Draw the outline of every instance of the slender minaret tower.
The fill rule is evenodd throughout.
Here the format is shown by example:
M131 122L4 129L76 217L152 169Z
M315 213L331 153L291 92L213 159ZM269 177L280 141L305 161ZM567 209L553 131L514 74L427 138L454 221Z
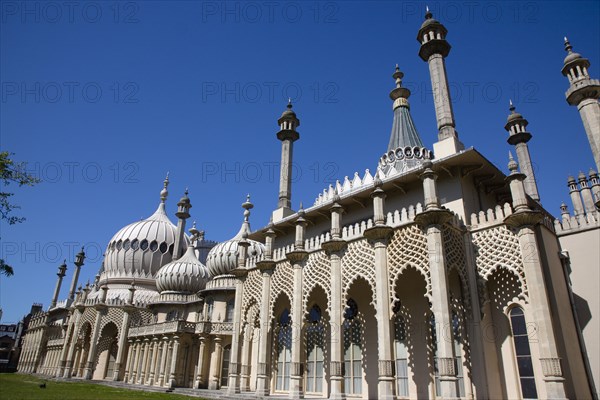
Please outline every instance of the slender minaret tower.
M600 97L600 81L597 79L591 79L588 72L590 64L589 60L572 51L572 46L565 36L565 49L568 53L564 61L564 65L561 71L563 75L569 79L570 86L566 93L566 99L569 105L576 105L580 113L593 155L597 169L600 169L600 105L598 101Z
M597 211L600 211L600 179L597 172L595 170L591 169L590 169L588 173L591 186L592 195L594 200L595 208L596 206Z
M580 192L583 201L584 209L586 214L591 214L596 212L592 193L591 189L588 185L587 177L581 170L577 179L579 184Z
M59 295L62 282L63 279L66 274L67 267L66 262L66 260L64 260L63 264L59 266L57 274L58 277L53 297L50 305L50 309L54 308L56 306L58 297Z
M445 38L448 31L441 23L434 19L431 13L427 7L425 19L417 35L417 39L421 44L419 55L423 61L428 62L432 86L438 130L438 143L434 144L434 152L437 158L442 158L464 149L464 145L458 140L458 135L455 129L455 122L450 95L445 64L445 57L449 54L451 47Z
M81 267L84 265L85 255L84 248L82 247L80 252L76 256L74 264L76 266L72 280L69 295L69 300L74 300L79 275Z
M178 211L174 214L178 217L178 221L175 241L174 245L173 260L175 260L181 257L186 223L186 219L190 218L189 210L192 206L189 199L188 194L188 189L186 188L184 195L178 203Z
M276 222L295 213L291 208L291 197L292 193L291 186L292 173L293 151L293 143L299 139L299 134L296 129L300 124L300 122L292 108L291 98L287 106L287 110L284 111L278 121L281 130L277 133L277 137L282 143L280 171L280 181L279 190L278 207L273 213L273 221Z
M526 130L528 122L521 114L515 111L515 107L510 100L510 112L504 129L509 132L509 137L507 140L508 144L515 146L518 161L521 171L526 177L524 182L526 193L533 199L539 202L540 199L534 172L527 143L532 137L531 133Z

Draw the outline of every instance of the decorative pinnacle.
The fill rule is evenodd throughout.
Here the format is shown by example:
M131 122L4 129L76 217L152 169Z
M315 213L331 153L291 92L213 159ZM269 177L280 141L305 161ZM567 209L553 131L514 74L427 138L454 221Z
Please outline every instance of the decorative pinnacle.
M514 159L511 152L509 150L509 160L508 167L511 172L512 173L513 173L517 172L518 168L518 165Z
M292 109L293 106L292 103L291 97L288 97L288 102L287 107L288 109Z
M426 6L426 10L425 19L430 19L432 18L432 14L428 6Z
M403 72L400 71L398 64L396 64L395 71L393 75L393 77L395 80L396 86L397 88L401 88L402 86L402 79L404 75Z
M250 194L248 194L246 200L242 205L243 206L241 207L245 209L244 214L244 221L247 222L250 214L250 210L255 206L251 203L250 198Z
M512 112L510 113L514 113L515 107L511 99L509 101L509 110Z
M567 51L569 53L573 52L572 51L572 46L566 36L564 38L565 51Z
M167 172L165 180L163 182L163 188L161 192L160 193L160 198L162 203L165 203L166 200L168 195L168 191L167 188L169 184L169 172Z

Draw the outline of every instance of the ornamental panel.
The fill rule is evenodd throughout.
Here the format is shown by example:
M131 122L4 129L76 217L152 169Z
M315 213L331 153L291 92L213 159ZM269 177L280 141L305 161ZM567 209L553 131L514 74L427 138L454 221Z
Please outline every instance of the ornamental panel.
M269 309L271 314L270 316L271 320L274 316L272 315L275 304L274 304L277 297L280 293L285 293L293 304L293 274L291 265L288 260L284 260L277 263L271 278L271 283L270 304Z
M399 276L409 265L415 268L424 276L426 283L426 295L429 299L431 295L431 279L429 269L428 251L426 237L418 227L414 224L396 230L393 235L388 246L388 264L390 284L390 293L396 294L396 284Z
M249 271L244 282L244 287L242 301L242 312L244 316L247 309L251 304L256 303L260 304L262 297L262 272L257 269Z
M469 309L470 301L470 294L468 284L465 250L465 246L463 236L461 232L451 227L446 227L443 231L444 248L445 258L448 270L454 269L457 271L461 281L463 300L464 305Z
M374 264L374 248L364 239L349 243L346 251L341 261L343 298L346 298L348 291L355 280L360 276L367 281L371 287L373 295L373 304L376 304L376 282Z
M327 296L327 306L330 311L331 300L330 298L331 290L331 278L330 271L331 269L330 262L326 254L322 251L310 253L303 273L304 288L303 299L303 310L307 309L308 298L313 289L318 285L323 289Z

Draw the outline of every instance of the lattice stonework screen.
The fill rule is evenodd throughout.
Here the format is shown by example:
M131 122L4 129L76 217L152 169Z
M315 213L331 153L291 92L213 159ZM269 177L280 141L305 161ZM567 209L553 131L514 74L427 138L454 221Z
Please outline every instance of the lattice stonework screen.
M527 296L527 288L523 264L523 257L518 239L506 226L498 226L487 230L477 232L473 234L473 240L476 265L479 279L486 282L493 273L499 268L505 268L516 274L520 281L523 295Z
M277 297L280 293L286 294L291 302L293 302L293 298L292 294L293 288L293 274L291 265L289 261L285 260L277 263L271 279L270 307L269 308L271 313L273 312L274 304ZM269 317L272 318L273 314Z
M463 237L461 232L451 227L445 227L443 233L445 257L448 270L455 269L460 277L465 306L469 306L469 298L468 279L466 266L465 247Z
M246 311L250 305L254 304L260 304L262 297L262 274L260 270L256 269L249 272L244 283L244 287L242 305L242 310L245 319L247 315Z
M348 245L347 250L342 259L342 285L344 298L346 298L349 289L353 282L359 277L363 278L370 284L373 294L373 303L376 303L376 288L374 262L374 250L365 238L364 239L352 242Z
M396 283L399 276L409 265L415 268L425 277L427 288L427 296L430 297L431 293L431 280L429 270L428 252L426 238L418 227L414 224L395 231L388 246L388 264L390 284L390 293L396 293Z
M330 271L330 262L324 251L318 251L310 254L308 258L307 263L304 269L304 276L303 310L307 310L307 302L311 292L317 285L323 289L327 296L327 306L329 311L331 301L330 297L331 292Z

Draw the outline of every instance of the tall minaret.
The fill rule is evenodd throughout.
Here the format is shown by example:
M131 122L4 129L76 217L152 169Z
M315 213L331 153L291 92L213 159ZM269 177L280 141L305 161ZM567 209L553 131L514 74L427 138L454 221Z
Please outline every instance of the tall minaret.
M295 213L291 208L291 187L292 171L293 149L293 143L299 139L299 134L296 129L300 124L300 122L292 108L291 98L287 106L287 110L284 111L278 121L281 130L277 133L277 137L282 143L280 171L280 179L278 203L278 207L273 213L273 223Z
M464 149L464 145L458 140L458 135L455 129L455 123L447 77L445 63L445 58L449 53L451 46L446 40L447 29L439 22L432 17L432 14L427 7L425 19L417 35L417 39L421 44L419 55L424 61L428 62L432 86L438 130L438 143L434 144L434 152L437 158L441 158L455 153Z
M576 105L580 113L584 126L593 154L597 169L600 169L600 105L598 101L600 97L600 81L597 79L591 79L588 72L590 64L589 60L572 51L572 46L565 36L565 50L569 53L564 60L564 65L561 71L564 76L568 77L570 83L570 87L565 94L569 105Z
M67 267L66 262L66 260L64 260L63 264L59 266L57 274L58 277L57 282L52 300L49 308L51 309L55 307L57 303L57 300L59 295L62 282L63 279L66 274Z
M539 202L540 199L534 172L527 143L532 137L531 133L525 130L529 122L519 113L515 112L515 107L510 100L510 112L504 129L510 133L507 142L515 147L518 161L521 171L526 176L524 183L526 193L533 199Z
M175 215L177 216L178 220L176 235L175 239L173 256L173 260L179 259L182 254L182 250L184 239L186 220L190 217L189 210L192 206L189 199L188 194L188 189L186 188L184 195L178 203L178 210Z

